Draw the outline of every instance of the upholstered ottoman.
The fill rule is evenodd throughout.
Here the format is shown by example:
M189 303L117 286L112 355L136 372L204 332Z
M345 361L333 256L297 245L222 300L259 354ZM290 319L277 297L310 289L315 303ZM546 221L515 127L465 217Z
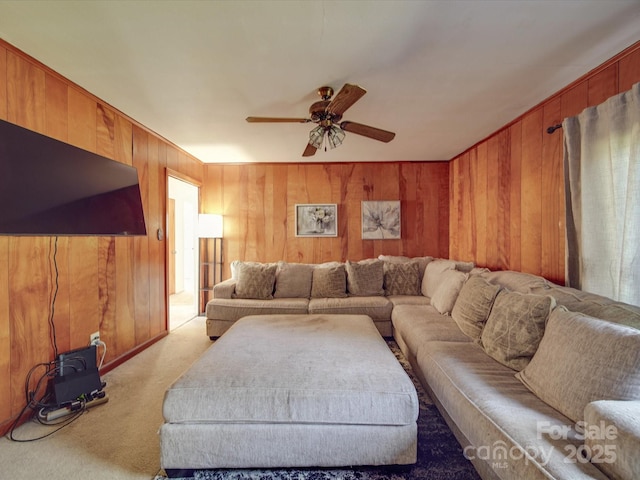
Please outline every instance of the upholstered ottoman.
M182 470L220 468L332 467L338 466L411 464L416 462L418 401L413 383L389 349L370 318L364 315L257 315L241 318L203 354L166 392L163 407L165 422L160 430L161 464L170 476Z

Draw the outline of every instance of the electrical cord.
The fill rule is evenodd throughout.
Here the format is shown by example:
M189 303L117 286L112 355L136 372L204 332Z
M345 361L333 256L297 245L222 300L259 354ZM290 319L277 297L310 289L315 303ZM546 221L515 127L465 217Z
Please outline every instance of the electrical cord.
M100 346L104 349L103 350L100 362L98 366L99 371L102 367L106 356L107 348L106 343L100 340L94 342L94 345L96 345L96 349L99 345Z
M57 263L58 240L58 236L55 236L53 242L53 247L52 246L50 241L50 255L52 258L52 262L50 262L50 273L54 274L54 287L51 293L50 306L50 313L48 321L50 326L50 338L54 353L54 358L57 358L58 352L57 340L55 322L54 323L55 304L59 288L59 271ZM53 265L53 272L51 272L51 268ZM53 251L51 256L51 249L53 248Z
M42 388L43 384L48 385L45 381L61 373L58 357L58 348L55 321L55 305L59 289L59 270L57 262L58 244L58 236L55 236L50 242L49 252L50 260L49 264L50 274L55 280L50 295L50 310L48 320L50 328L50 339L54 354L54 361L39 363L30 369L25 380L25 397L26 403L16 418L11 427L8 435L11 440L17 442L31 442L49 437L75 421L87 410L85 397L79 399L79 406L74 407L78 409L73 415L57 422L50 422L46 420L46 411L60 406L55 403L48 403L50 395L46 390L39 399L37 394ZM35 411L35 417L40 424L50 426L59 426L56 429L44 435L35 438L21 439L15 437L14 432L29 409ZM30 390L31 379L35 371L43 366L46 370L35 383L35 390ZM93 344L104 348L98 369L102 368L106 356L107 348L105 343L99 340ZM84 363L84 358L77 358Z
M39 440L52 435L76 420L86 411L86 401L82 398L79 409L72 417L63 419L63 421L54 423L47 422L41 418L41 414L47 409L55 408L58 404L45 402L49 399L49 393L45 392L38 400L38 393L41 389L44 381L57 375L59 368L57 361L51 361L37 364L29 370L25 382L25 390L26 404L20 412L13 423L9 432L9 439L16 442L30 442ZM35 411L37 421L43 425L54 426L59 426L58 428L44 435L37 437L24 439L16 438L14 434L21 420L29 409ZM44 367L45 371L35 383L35 390L29 388L33 374L37 369Z

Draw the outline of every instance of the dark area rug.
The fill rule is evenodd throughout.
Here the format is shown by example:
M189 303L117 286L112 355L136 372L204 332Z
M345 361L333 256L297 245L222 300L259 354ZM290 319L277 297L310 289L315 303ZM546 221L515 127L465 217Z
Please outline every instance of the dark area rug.
M409 364L393 341L388 341L389 346L414 382L419 399L418 438L418 459L415 465L403 467L362 467L327 469L273 469L267 470L237 469L196 470L188 480L370 480L475 480L480 478L470 462L464 457L462 449L435 406L414 375Z

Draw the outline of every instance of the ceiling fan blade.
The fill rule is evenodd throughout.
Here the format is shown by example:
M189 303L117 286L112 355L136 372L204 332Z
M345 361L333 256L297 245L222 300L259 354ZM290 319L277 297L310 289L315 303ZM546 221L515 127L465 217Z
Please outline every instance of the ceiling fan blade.
M395 133L358 123L347 121L345 121L340 124L340 128L348 132L353 133L374 139L386 143L391 141L395 137Z
M302 155L304 157L313 156L316 152L317 148L312 145L309 143L308 143Z
M349 84L345 84L342 88L326 108L326 112L336 115L341 115L365 94L366 90L356 85Z
M246 118L246 121L250 123L307 123L312 120L305 118L297 118L275 117L253 117L251 116Z

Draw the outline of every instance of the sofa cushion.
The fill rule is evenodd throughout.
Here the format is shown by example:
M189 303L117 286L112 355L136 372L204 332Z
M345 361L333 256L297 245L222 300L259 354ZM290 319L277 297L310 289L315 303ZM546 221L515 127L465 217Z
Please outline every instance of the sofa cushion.
M276 272L276 276L274 298L308 298L310 297L314 265L310 264L291 263L283 262L278 262L278 267Z
M383 282L384 284L384 263L376 259L357 262L352 262L347 260L346 265L348 294L356 296L377 296L384 295Z
M441 281L431 298L431 304L439 313L447 315L451 313L459 293L468 277L468 275L458 270L446 270L441 276Z
M311 298L340 298L347 297L346 288L346 273L345 266L340 263L332 263L314 266L312 278Z
M520 371L528 364L536 351L545 331L545 326L549 315L555 306L555 301L552 297L520 293L502 290L497 295L490 313L481 335L481 344L488 355L508 367Z
M409 295L416 296L421 294L420 289L421 283L419 266L417 262L396 263L384 262L384 289L386 295Z
M455 270L456 264L453 260L435 259L426 266L425 272L421 286L421 290L423 295L428 297L432 297L441 282L441 277L444 272L448 270Z
M410 352L415 356L421 349L430 348L430 342L437 341L460 342L472 342L469 338L461 332L451 318L440 314L432 305L400 305L393 308L392 315L392 321L396 338L400 337L408 347Z
M590 455L590 461L611 478L624 479L637 479L640 475L640 421L640 401L619 401L603 400L590 403L585 407L584 422L585 452Z
M273 293L277 264L266 264L254 262L241 262L236 265L236 271L237 279L234 297L244 299L269 299L273 298Z
M267 300L255 299L242 299L214 298L207 303L206 310L206 315L208 319L228 321L234 322L245 316L263 314L304 314L308 312L309 299L303 298L276 298Z
M442 404L441 411L455 422L455 426L460 435L468 441L465 452L471 460L485 460L500 474L490 474L485 478L524 479L577 479L606 480L605 476L592 464L579 457L571 463L569 455L574 447L579 452L582 441L576 438L573 422L534 395L515 378L512 370L489 357L480 347L469 339L468 342L432 341L424 348L418 350L416 362L433 398ZM567 438L559 440L544 432L545 425L553 429L567 427Z
M464 284L459 294L451 313L453 319L461 330L464 333L479 344L483 328L492 308L495 299L501 287L490 283L482 277L473 274Z
M558 307L550 315L546 330L538 349L528 366L516 375L521 382L541 399L575 421L582 420L585 407L588 403L598 400L640 400L640 331L635 329L590 317Z
M393 309L393 304L384 296L363 297L355 296L344 298L313 298L309 301L309 305L308 309L310 314L362 314L367 315L377 322L384 321L389 322L391 319L391 313Z

